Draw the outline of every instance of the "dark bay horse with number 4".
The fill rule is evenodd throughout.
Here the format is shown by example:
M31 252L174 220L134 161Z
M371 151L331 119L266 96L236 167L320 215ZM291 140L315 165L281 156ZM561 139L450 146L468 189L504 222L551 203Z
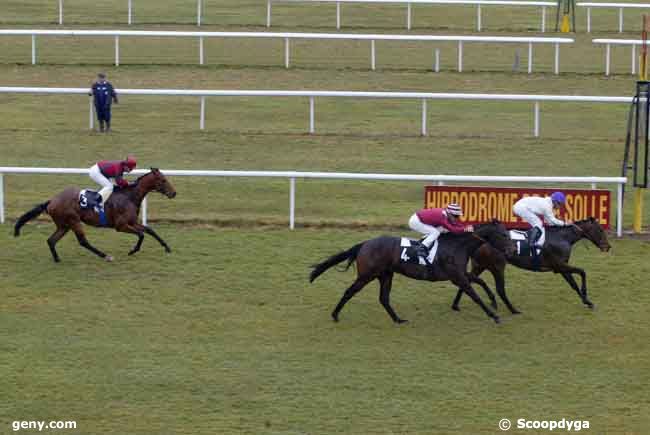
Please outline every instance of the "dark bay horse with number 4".
M590 308L594 307L587 294L586 272L581 268L571 266L569 262L573 246L582 239L587 239L603 252L609 251L611 247L608 241L606 233L596 218L591 217L568 226L552 227L546 227L546 242L540 254L539 268L534 267L531 256L512 256L507 258L500 252L485 244L478 249L472 257L472 267L471 274L477 277L486 270L489 270L494 277L497 293L513 314L517 314L521 312L513 307L506 294L504 272L507 263L526 270L541 272L552 272L560 274L564 279L577 293L584 305ZM453 310L459 310L458 305L463 294L459 290L452 305ZM488 288L484 288L492 302L492 306L496 308L496 299ZM578 274L581 278L581 286L578 285L572 274Z
M56 225L57 229L47 240L48 245L55 262L59 262L60 258L55 248L56 243L70 230L74 232L80 245L107 261L112 261L113 257L97 249L89 243L84 232L82 222L92 226L100 227L113 228L120 232L131 233L138 236L138 241L128 255L131 255L139 251L143 241L145 233L153 237L165 248L166 252L172 252L167 244L154 230L147 226L139 224L137 220L142 202L148 193L152 191L157 191L172 199L176 196L176 192L170 183L158 169L152 168L150 172L140 177L127 187L115 190L105 205L106 225L101 225L99 213L92 209L82 209L79 203L80 190L76 188L69 188L21 216L15 224L14 235L19 237L21 226L45 212L50 216Z
M321 263L314 265L310 277L311 283L325 271L339 263L348 261L346 269L356 260L357 272L357 279L345 292L332 314L333 320L338 321L340 312L346 303L367 284L377 278L380 284L380 302L394 322L399 323L407 322L397 315L390 304L390 295L394 273L398 273L417 280L440 281L450 281L467 294L483 309L488 316L498 323L499 319L482 301L471 286L471 281L479 282L480 280L472 279L467 272L467 265L472 254L482 245L487 242L497 250L508 255L514 253L515 247L502 223L495 221L489 223L475 226L475 233L451 234L440 235L436 259L432 265L422 265L402 262L400 257L402 249L400 237L383 236L360 243L347 250L332 256Z

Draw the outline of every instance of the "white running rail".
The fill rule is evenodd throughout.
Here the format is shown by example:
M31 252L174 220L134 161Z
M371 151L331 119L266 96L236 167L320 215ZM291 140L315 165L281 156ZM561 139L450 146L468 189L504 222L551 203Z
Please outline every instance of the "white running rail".
M539 137L541 128L540 115L540 102L620 103L632 103L632 97L602 96L550 95L515 94L444 93L404 92L323 91L257 90L189 90L167 89L116 89L119 95L175 96L194 96L200 98L199 125L200 130L205 130L206 97L300 97L309 99L309 134L315 134L315 98L393 99L400 99L419 100L421 104L421 123L420 134L425 137L428 133L428 124L427 107L430 100L522 101L533 102L533 137ZM55 94L88 95L88 88L55 88L33 87L0 87L0 94L7 93L34 94ZM94 129L93 103L91 98L89 104L89 128Z
M133 8L133 0L127 0L127 24L129 25L133 24L133 15L134 17ZM64 0L58 0L58 24L63 26L64 22ZM197 25L200 26L202 21L203 9L203 0L197 0Z
M641 9L650 9L650 4L638 3L611 3L589 2L577 2L577 7L585 7L587 10L587 32L591 32L591 8L617 8L619 11L618 17L618 21L619 33L623 33L623 10L628 8Z
M167 176L214 177L247 177L280 178L288 179L290 183L289 192L289 229L295 229L295 187L296 179L318 179L404 181L433 182L443 183L448 182L505 183L570 184L590 184L592 189L596 188L598 184L615 184L617 193L616 212L616 232L619 238L622 234L622 204L623 186L628 180L624 177L553 177L533 176L475 176L453 175L418 175L396 174L348 173L282 171L237 171L215 170L160 170ZM5 223L4 192L3 174L47 174L88 175L88 169L76 168L9 167L0 167L0 223ZM142 209L142 221L145 225L147 221L146 199ZM145 174L147 170L136 170L131 173L137 175Z
M341 29L341 3L390 4L397 4L406 5L406 27L409 31L412 27L412 4L445 5L453 5L468 6L475 5L477 9L476 27L477 31L482 31L482 15L481 10L482 6L530 6L542 8L541 21L541 32L545 32L546 24L546 7L556 7L557 2L541 1L499 0L267 0L267 12L266 23L267 27L271 26L272 3L336 3L336 28Z
M478 36L428 35L351 34L333 33L258 32L212 32L190 31L145 31L123 30L55 30L33 29L0 29L0 36L31 36L31 64L37 64L37 36L68 36L81 37L85 36L114 37L114 64L119 67L120 61L120 37L183 37L196 38L198 42L199 65L205 65L204 38L236 38L277 39L284 40L284 68L290 68L290 43L291 39L330 40L363 40L370 41L370 66L372 70L376 70L376 54L375 41L417 41L440 42L457 42L457 70L462 73L463 65L463 43L515 43L528 45L528 73L532 73L533 44L554 44L554 73L559 75L559 44L571 44L575 40L571 38L545 37ZM438 69L438 65L433 69Z

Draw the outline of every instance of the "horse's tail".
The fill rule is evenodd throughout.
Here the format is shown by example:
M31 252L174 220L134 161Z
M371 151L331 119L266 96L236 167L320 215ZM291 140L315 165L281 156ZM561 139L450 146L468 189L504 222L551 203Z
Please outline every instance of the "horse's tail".
M312 282L323 273L330 268L346 260L349 261L348 262L344 270L347 270L356 259L359 252L364 243L362 242L345 251L343 251L330 257L321 263L313 265L313 269L310 274L310 282Z
M47 201L40 204L35 207L31 210L21 216L17 221L14 228L14 236L17 237L20 235L20 231L21 227L25 225L29 221L36 218L45 211L50 202L51 201Z

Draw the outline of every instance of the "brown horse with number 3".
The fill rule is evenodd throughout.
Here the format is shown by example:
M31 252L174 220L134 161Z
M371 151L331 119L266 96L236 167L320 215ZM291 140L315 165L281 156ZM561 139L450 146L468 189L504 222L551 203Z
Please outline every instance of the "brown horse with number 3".
M154 230L147 226L139 224L137 220L142 202L148 193L152 191L160 192L169 198L173 198L177 195L175 189L158 169L152 168L150 172L138 178L135 182L124 188L116 189L105 205L106 225L101 225L99 213L91 209L82 209L79 203L80 189L71 187L67 189L21 216L15 224L14 236L19 236L21 227L30 220L34 219L44 212L50 216L58 229L46 240L55 262L59 262L60 258L55 248L56 243L70 230L74 232L80 245L107 261L112 261L113 257L97 249L89 243L84 232L82 222L92 226L99 227L113 228L117 231L138 235L138 241L128 255L132 255L140 250L145 233L153 237L165 248L166 252L172 252L167 244Z

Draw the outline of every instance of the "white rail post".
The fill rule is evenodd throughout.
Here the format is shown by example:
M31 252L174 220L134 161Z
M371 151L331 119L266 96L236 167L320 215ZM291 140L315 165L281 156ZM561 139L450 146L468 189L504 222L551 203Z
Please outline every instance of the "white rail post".
M546 6L542 6L542 10L541 27L541 32L543 33L545 32L546 18Z
M289 217L289 227L292 231L295 227L295 178L291 176L290 181L290 194Z
M63 0L59 0L58 5L59 3L59 25L62 25L63 23Z
M309 118L310 116L309 121L310 122L309 127L309 133L314 135L315 131L314 110L314 97L310 95L309 100L309 111L310 109Z
M554 72L556 75L559 74L559 43L555 43L555 47L554 66Z
M35 65L36 63L36 35L32 34L31 36L32 44L31 59L32 65Z
M371 40L371 70L375 71L376 67L376 57L375 44L375 40Z
M435 57L434 70L435 72L439 72L440 70L440 50L441 49L437 48L435 50Z
M90 130L94 130L94 103L93 96L90 96L89 101L89 128Z
M636 45L632 44L632 51L631 68L631 72L633 75L636 74Z
M141 206L141 221L142 225L147 225L147 198L145 197L142 202Z
M590 33L591 31L591 8L589 7L587 7L587 33Z
M592 190L596 190L597 188L597 184L595 183L591 183L591 188Z
M271 26L271 0L267 0L267 11L266 26L267 28Z
M0 173L0 223L4 224L5 220L4 198L4 177L2 173Z
M620 237L622 236L623 219L622 204L622 187L623 187L622 183L618 183L617 186L617 236Z
M462 62L463 50L463 46L462 41L458 41L458 68L457 66L458 72L462 72Z
M534 137L537 137L536 138L540 136L540 104L537 100L534 104Z
M427 133L427 101L426 99L422 99L422 117L421 122L422 120L421 129L421 135L426 137Z
M477 4L477 31L480 32L482 28L481 15L481 5L479 4Z
M200 103L200 130L204 130L205 128L205 96L201 96Z
M131 25L132 23L132 0L128 0L128 25Z
M339 30L341 26L341 7L340 2L336 2L336 26L337 30Z
M619 33L622 33L623 31L623 7L619 8Z
M202 4L202 0L197 0L197 26L201 26L202 20L202 10L203 8Z
M119 66L119 35L116 35L115 38L115 66Z
M289 68L290 59L290 55L289 38L287 37L283 39L285 39L285 68Z
M528 74L531 74L532 72L532 68L533 50L533 46L532 42L529 42L528 47Z
M204 37L202 36L200 37L199 38L199 57L200 65L204 65Z
M407 3L407 29L410 30L411 30L411 26L412 22L411 17L411 2Z
M610 44L606 44L606 76L609 76L610 74L610 53L611 47L610 49Z

